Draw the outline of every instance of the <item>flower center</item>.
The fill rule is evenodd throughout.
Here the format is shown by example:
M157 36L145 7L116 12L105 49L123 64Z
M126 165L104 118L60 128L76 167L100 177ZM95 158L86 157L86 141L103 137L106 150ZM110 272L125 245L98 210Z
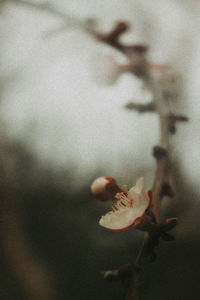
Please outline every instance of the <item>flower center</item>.
M121 209L133 207L133 200L130 200L124 192L120 192L115 195L115 200L112 206L112 208L114 212Z

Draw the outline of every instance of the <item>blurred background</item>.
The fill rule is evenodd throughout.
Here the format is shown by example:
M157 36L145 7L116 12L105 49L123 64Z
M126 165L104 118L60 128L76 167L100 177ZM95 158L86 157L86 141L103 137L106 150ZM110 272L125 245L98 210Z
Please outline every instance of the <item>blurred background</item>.
M122 1L110 0L41 1L37 0L0 0L0 31L1 37L0 54L0 96L1 152L0 163L1 183L0 274L0 299L61 299L124 299L124 289L120 284L103 282L100 271L119 267L124 264L133 263L140 247L143 234L133 230L120 233L111 233L98 225L99 217L109 210L109 205L100 203L91 195L90 185L95 178L103 175L115 177L120 184L133 185L139 176L144 176L149 189L154 180L155 162L151 154L153 146L159 142L159 123L156 115L150 113L142 115L124 108L129 101L145 103L151 100L151 96L139 79L127 73L115 78L118 63L126 63L126 58L113 49L93 39L84 29L85 20L94 18L100 31L108 31L117 20L128 21L132 28L121 38L125 44L139 43L149 45L148 60L153 63L172 65L179 82L179 96L171 105L173 112L189 116L189 122L178 125L177 132L171 139L171 171L176 194L174 199L163 199L163 217L178 216L179 224L174 231L176 241L172 243L162 242L159 247L158 258L154 264L148 266L143 276L142 299L162 299L199 299L200 230L199 211L199 169L200 87L199 83L200 71L200 20L200 2L192 0L126 0Z

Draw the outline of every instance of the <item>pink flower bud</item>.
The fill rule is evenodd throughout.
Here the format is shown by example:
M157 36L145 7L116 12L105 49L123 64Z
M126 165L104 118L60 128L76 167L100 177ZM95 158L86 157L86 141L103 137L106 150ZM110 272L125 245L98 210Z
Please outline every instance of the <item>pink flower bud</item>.
M121 190L118 186L115 179L111 177L99 177L93 182L91 186L91 190L94 196L98 199L102 201L114 200L116 193L121 192Z

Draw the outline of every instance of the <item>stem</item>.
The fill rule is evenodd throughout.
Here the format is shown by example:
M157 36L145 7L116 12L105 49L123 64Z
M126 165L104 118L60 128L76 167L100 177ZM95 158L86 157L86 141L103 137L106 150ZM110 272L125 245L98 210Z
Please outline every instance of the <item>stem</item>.
M169 182L168 176L169 174L169 121L170 121L169 117L171 114L168 99L165 98L162 92L162 88L159 83L156 82L151 79L152 85L152 92L155 100L156 110L159 117L160 129L160 147L166 151L161 157L155 155L157 164L156 167L155 175L152 192L153 192L153 196L152 201L151 208L158 221L159 215L160 210L161 202L163 195L162 191L164 184Z
M162 90L158 83L156 82L151 77L149 78L150 86L154 99L156 99L155 104L155 109L159 117L160 131L160 143L159 147L160 147L166 151L161 156L156 154L156 162L157 162L152 192L153 194L151 205L151 210L154 214L158 222L159 221L159 217L161 206L161 201L163 197L163 186L169 182L168 176L169 170L169 154L168 156L169 148L169 121L170 111L169 106L167 101L162 94ZM136 261L136 266L142 267L144 258L151 254L154 249L154 246L152 246L152 237L150 237L149 233L145 233L143 242ZM128 294L127 300L135 300L139 299L138 292L136 297L136 293L135 289L138 290L138 286L135 285L133 277Z

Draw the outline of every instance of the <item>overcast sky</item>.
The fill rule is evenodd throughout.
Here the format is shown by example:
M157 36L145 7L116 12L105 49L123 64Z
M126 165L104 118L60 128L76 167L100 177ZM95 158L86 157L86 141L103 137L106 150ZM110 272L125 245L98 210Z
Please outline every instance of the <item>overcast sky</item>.
M83 176L97 168L106 168L107 173L117 175L124 180L133 172L145 167L147 171L144 175L152 183L154 162L150 155L152 146L158 142L158 122L156 116L150 114L143 116L123 109L124 105L132 99L144 102L150 100L150 95L143 89L140 80L124 74L113 86L103 86L96 80L98 71L104 67L99 62L103 61L103 55L111 55L118 61L125 59L108 47L97 43L79 29L71 27L54 35L56 29L63 25L63 21L54 16L7 1L2 9L0 25L1 43L1 56L0 60L1 74L1 79L5 85L1 99L1 116L10 137L24 140L29 147L42 161L55 166L59 165L67 168L72 162L77 166L78 174ZM185 125L179 125L177 134L172 140L174 157L178 159L190 182L198 183L199 173L199 143L200 107L199 103L200 89L199 80L200 76L200 61L199 57L200 49L199 27L200 4L196 1L152 0L148 1L142 0L89 0L61 1L51 1L57 8L80 19L94 17L99 20L99 27L104 30L109 29L116 20L128 20L134 28L123 38L125 43L136 42L144 43L150 46L149 59L154 62L171 64L180 75L182 79L182 90L183 96L175 106L177 111L189 114L190 122Z

